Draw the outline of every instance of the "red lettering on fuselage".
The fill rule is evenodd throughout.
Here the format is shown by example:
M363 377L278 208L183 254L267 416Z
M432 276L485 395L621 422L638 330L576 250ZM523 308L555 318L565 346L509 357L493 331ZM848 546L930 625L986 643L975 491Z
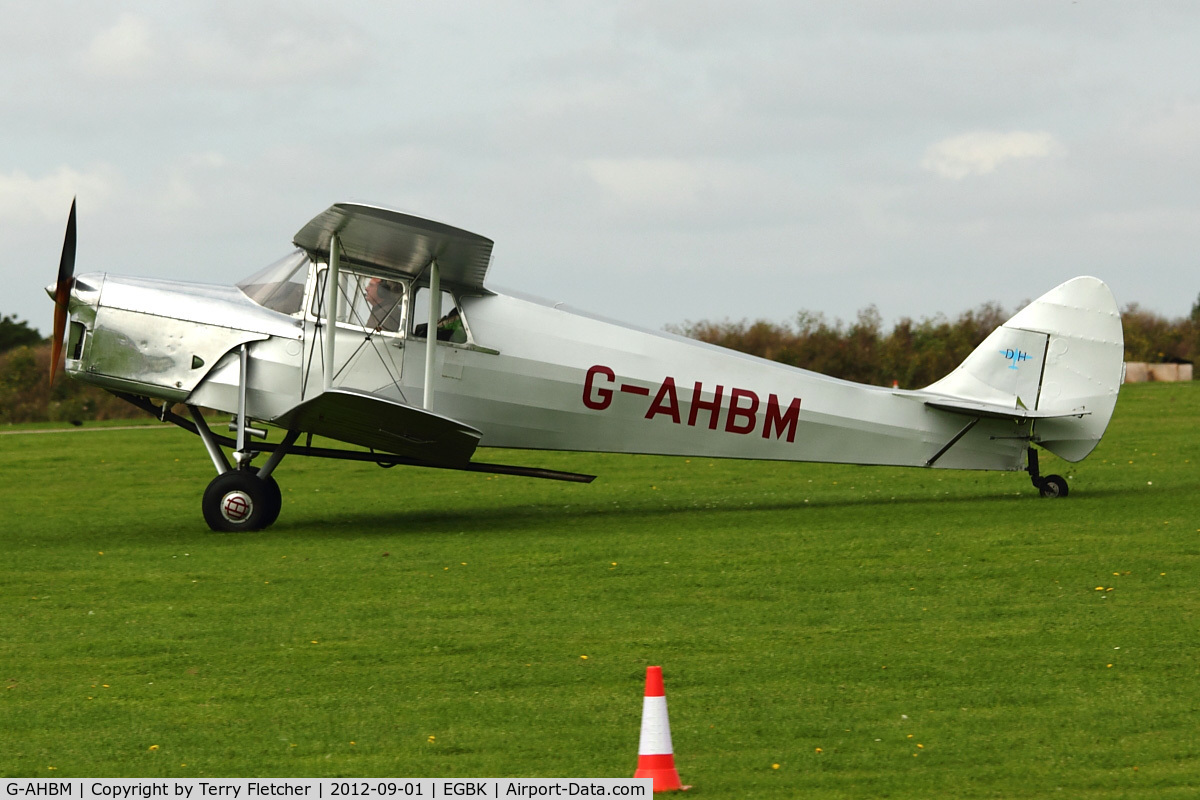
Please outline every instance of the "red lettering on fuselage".
M696 427L699 422L711 430L719 429L721 411L725 410L724 432L746 435L761 429L762 438L786 439L790 444L795 442L802 399L794 396L784 411L778 395L770 392L765 405L755 391L730 386L728 404L723 406L722 400L725 395L725 386L717 384L713 390L711 400L703 400L704 387L701 381L694 382L687 419L683 421L675 379L667 375L656 390L644 416L648 421L660 416L668 417L672 423ZM594 365L587 370L583 390L583 404L590 409L603 412L611 406L616 392L649 398L652 393L649 387L626 383L617 384L616 371L604 365ZM701 416L704 411L709 412L706 420ZM765 410L760 419L759 410L765 406Z
M769 397L762 434L763 439L769 439L773 426L776 432L774 436L778 439L783 432L786 424L786 438L789 443L794 442L798 423L801 399L797 397L792 400L786 412L780 414L780 404L776 394L771 393Z
M583 401L586 407L595 410L606 410L612 402L613 394L612 389L595 387L596 375L602 375L610 382L615 381L615 372L610 368L598 364L588 369L585 379L584 386Z
M718 383L715 389L712 402L705 402L701 399L703 387L701 382L695 381L689 413L688 425L695 427L700 410L710 410L708 428L714 431L717 427L724 387Z
M680 416L674 378L666 377L645 416L646 419L651 419L658 414L668 414L676 425L680 423Z
M753 391L736 388L731 389L730 403L725 428L727 432L742 434L747 434L753 431L756 426L757 420L756 415L759 404L759 399ZM746 406L742 406L740 402L743 398L749 401Z

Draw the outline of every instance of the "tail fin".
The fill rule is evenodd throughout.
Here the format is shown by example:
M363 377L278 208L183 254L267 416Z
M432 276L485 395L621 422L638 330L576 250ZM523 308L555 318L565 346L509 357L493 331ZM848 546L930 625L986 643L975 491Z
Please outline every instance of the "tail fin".
M995 331L949 375L922 391L939 395L943 400L928 402L934 407L986 416L1010 416L1033 419L1033 441L1072 463L1086 457L1099 442L1111 418L1123 376L1123 335L1119 311L1110 290L1100 279L1079 276L1056 287L1028 305Z

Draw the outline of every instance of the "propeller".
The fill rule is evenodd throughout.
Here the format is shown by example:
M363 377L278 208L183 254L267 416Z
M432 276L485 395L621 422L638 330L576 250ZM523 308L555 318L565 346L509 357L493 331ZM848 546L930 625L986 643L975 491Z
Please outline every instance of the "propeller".
M53 296L55 307L54 313L52 349L49 378L51 387L61 362L68 310L69 295L74 282L74 270L76 250L76 202L73 198L66 230L61 258Z

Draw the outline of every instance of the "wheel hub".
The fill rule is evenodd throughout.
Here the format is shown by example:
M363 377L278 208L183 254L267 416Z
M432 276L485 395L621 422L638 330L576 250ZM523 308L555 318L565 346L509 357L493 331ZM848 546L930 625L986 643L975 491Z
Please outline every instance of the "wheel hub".
M240 523L249 517L253 510L253 502L249 494L243 491L235 490L224 495L220 505L221 514L226 520L232 523Z

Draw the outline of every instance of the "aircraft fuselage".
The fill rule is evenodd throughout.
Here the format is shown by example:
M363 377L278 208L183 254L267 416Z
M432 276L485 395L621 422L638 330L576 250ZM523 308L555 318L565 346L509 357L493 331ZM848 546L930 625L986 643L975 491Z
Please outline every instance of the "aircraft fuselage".
M842 381L669 334L635 328L535 300L501 294L463 295L454 298L470 330L469 342L436 342L432 410L480 430L482 446L716 457L924 466L965 427L963 417L929 407L914 393ZM262 308L236 288L100 275L83 275L72 302L72 334L67 353L67 370L76 378L108 388L237 413L240 347L248 347L247 417L268 423L323 388L322 322L307 294L299 312L290 315ZM374 393L419 408L422 404L427 343L408 323L392 334L339 324L332 386ZM1023 469L1030 421L983 419L933 464L938 467L1012 470ZM317 292L316 264L306 292Z

